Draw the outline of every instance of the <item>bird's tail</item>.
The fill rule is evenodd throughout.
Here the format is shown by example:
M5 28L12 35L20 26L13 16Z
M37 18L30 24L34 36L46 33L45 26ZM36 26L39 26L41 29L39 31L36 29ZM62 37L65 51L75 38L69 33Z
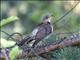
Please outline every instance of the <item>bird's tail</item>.
M26 37L22 39L23 40L18 43L17 44L18 46L22 46L23 44L27 43L31 40L33 39L29 36Z

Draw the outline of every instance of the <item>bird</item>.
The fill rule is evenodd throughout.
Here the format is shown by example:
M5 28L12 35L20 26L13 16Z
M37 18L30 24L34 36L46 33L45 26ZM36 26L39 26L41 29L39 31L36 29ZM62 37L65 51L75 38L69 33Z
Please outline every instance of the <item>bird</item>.
M48 14L44 16L41 23L37 25L29 35L24 37L21 41L17 43L13 46L11 47L14 47L16 45L20 46L20 47L24 45L25 43L29 44L30 42L34 40L34 42L32 46L33 48L41 41L45 38L46 38L52 34L53 32L53 26L51 22L52 18L52 15L50 14Z

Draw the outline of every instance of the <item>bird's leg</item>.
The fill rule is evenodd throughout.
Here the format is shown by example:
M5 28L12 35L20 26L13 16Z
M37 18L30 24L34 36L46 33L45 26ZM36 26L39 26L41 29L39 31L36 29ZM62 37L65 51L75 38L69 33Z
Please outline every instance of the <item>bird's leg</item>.
M37 57L38 59L39 57L37 53L36 54L34 48L28 45L29 42L33 41L34 40L30 40L28 41L26 42L28 43L25 43L26 48L25 46L23 49L24 50L28 49L26 47L28 47Z
M35 52L34 48L33 47L29 47L34 54L35 54L38 59L39 57L40 56L36 53Z
M35 48L36 46L40 41L41 40L37 40L33 43L32 48Z
M36 53L35 52L34 48L35 48L37 44L40 40L38 41L37 39L30 48L33 53L35 54L38 59L39 57L40 56Z

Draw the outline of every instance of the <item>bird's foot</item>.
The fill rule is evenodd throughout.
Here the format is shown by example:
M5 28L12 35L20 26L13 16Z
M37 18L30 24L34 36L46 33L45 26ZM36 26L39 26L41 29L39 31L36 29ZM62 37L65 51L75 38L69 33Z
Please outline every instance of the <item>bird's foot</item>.
M31 53L32 51L34 55L35 54L37 58L41 57L36 53L34 48L36 47L32 48L34 47L30 47L31 51Z

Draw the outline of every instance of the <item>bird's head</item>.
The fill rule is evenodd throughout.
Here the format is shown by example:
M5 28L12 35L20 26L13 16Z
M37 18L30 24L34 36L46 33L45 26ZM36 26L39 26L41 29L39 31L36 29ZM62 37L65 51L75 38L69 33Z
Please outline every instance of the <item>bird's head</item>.
M49 14L45 16L44 15L43 22L51 22L52 16L53 15Z

